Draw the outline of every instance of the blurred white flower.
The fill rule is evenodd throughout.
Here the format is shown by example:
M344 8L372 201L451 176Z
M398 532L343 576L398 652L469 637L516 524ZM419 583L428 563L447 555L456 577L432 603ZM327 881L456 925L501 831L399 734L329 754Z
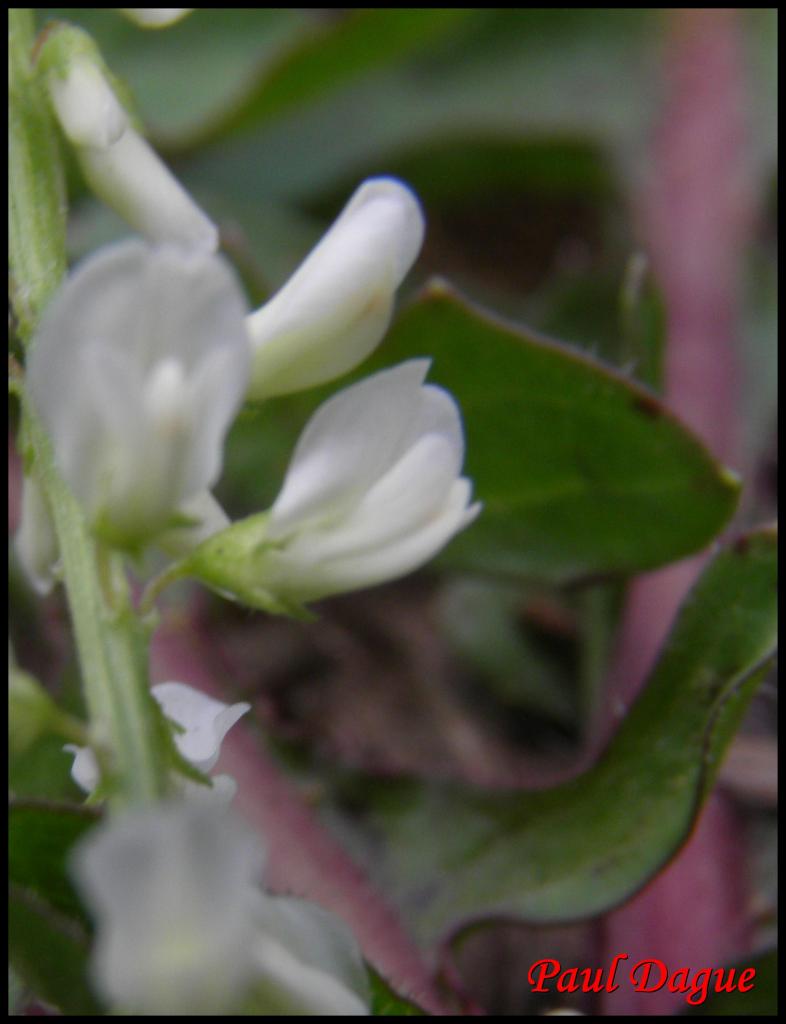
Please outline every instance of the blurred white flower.
M251 707L245 702L229 705L214 699L183 683L171 681L152 686L151 691L167 718L175 723L174 741L181 755L203 773L209 773L217 762L223 740L230 729ZM68 745L63 748L75 755L71 770L74 781L86 792L91 793L98 784L100 775L96 758L91 748ZM229 799L234 795L234 781L227 776L219 776L213 779L213 791L194 783L186 786L189 795L199 796L203 793Z
M304 601L376 584L405 575L431 558L456 534L476 518L481 505L471 503L471 482L460 475L464 454L464 438L458 406L450 394L437 386L423 384L430 361L413 360L376 374L338 393L318 408L299 439L281 491L272 508L266 528L266 541L273 545L263 554L261 583L273 593Z
M212 515L206 493L220 475L224 437L243 399L249 371L248 341L244 324L245 300L232 272L221 257L165 247L152 248L139 241L126 241L100 249L77 267L45 310L28 361L28 392L52 439L57 467L85 509L92 526L111 543L132 548L171 528L195 524L189 514L200 508Z
M21 565L32 586L39 594L44 595L50 592L54 586L59 558L59 549L50 513L37 479L33 476L24 476L21 511L19 526L15 538L15 548Z
M257 887L264 857L257 840L220 805L180 802L127 812L95 828L75 849L71 868L83 895L96 920L97 931L91 967L95 988L113 1009L144 1014L268 1013L367 1014L367 982L359 951L348 929L326 912L297 900L267 896Z
M193 9L115 9L141 27L146 28L161 28L170 26L183 18L193 11Z
M215 226L196 204L142 136L136 131L97 62L86 55L79 55L49 71L46 79L53 107L63 132L75 148L84 176L96 195L150 241L180 245L186 248L214 252L218 245L218 233Z
M247 321L253 345L253 367L249 398L262 398L292 392L327 382L355 367L375 348L390 323L395 292L416 258L423 242L424 220L420 204L410 189L395 179L383 177L368 180L358 188L334 224L285 285Z

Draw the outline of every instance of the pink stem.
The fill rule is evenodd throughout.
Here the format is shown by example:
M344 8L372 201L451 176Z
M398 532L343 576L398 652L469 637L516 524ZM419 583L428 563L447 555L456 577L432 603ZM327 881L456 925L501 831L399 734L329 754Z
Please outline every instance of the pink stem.
M735 460L740 450L735 342L741 258L750 231L752 206L745 158L744 89L737 14L728 9L677 9L670 14L667 45L668 99L652 154L650 178L641 197L641 222L656 276L664 293L668 316L665 391L668 402L720 459ZM606 920L606 960L618 953L629 953L628 965L644 958L661 958L670 969L716 967L747 952L747 930L739 860L740 845L731 808L717 793L707 805L693 836L674 863L633 900ZM678 607L702 564L701 556L641 577L632 583L611 678L610 705L617 713L631 702L651 666ZM651 1015L676 1012L685 1006L684 997L664 990L647 995L624 985L606 997L605 1012L612 1014Z

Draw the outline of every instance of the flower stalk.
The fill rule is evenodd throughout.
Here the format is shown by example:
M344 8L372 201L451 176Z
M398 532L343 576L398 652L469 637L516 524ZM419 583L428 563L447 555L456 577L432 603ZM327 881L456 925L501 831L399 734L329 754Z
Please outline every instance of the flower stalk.
M37 473L49 501L62 560L63 575L82 673L92 741L99 750L109 750L113 782L111 802L119 806L155 800L166 793L166 767L161 733L165 726L147 686L146 657L147 636L132 607L124 572L116 554L108 554L113 593L111 606L103 592L95 543L90 539L80 507L56 471L52 456L50 442L32 410L25 409L25 432L33 450Z

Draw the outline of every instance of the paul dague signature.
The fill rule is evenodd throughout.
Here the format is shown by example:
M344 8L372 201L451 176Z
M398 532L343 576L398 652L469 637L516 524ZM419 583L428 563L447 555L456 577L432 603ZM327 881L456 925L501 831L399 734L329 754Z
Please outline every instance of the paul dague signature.
M701 1005L710 993L746 992L753 989L756 970L752 966L739 970L732 968L704 968L694 971L684 966L672 971L659 959L642 959L629 968L620 968L620 964L629 959L629 954L621 953L614 957L607 971L603 968L586 968L570 967L563 970L559 960L543 959L532 964L527 975L532 992L541 993L553 991L595 993L616 991L621 986L616 980L618 973L623 980L626 975L635 992L650 993L666 987L668 991L684 994L687 1004Z

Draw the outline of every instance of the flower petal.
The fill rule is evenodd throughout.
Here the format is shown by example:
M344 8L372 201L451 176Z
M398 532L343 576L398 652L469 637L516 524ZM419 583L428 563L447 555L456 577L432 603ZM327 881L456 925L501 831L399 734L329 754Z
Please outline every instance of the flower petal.
M306 426L298 442L281 491L272 508L268 534L271 540L280 538L309 523L313 525L346 512L397 460L421 406L420 390L429 366L427 359L409 361L371 376L343 390L320 406Z
M347 551L339 557L321 560L315 557L315 544L308 553L311 557L303 560L297 541L290 550L269 553L269 575L282 593L287 593L301 601L312 601L330 595L372 586L401 577L418 568L439 552L453 536L471 523L482 509L479 503L469 504L472 484L465 478L459 478L452 486L438 514L415 530L375 549L369 548L354 552Z
M359 188L332 227L280 291L247 320L255 357L249 397L259 398L292 392L334 379L362 361L380 341L390 321L394 293L417 256L423 240L424 220L418 201L407 187L390 177L369 180Z
M71 776L78 786L86 793L91 793L98 785L100 778L100 773L97 760L91 748L87 747L81 747L71 744L64 745L63 750L74 755L74 760L71 767Z
M152 687L152 693L161 706L165 715L183 728L184 732L175 734L175 742L181 754L203 772L209 772L218 760L221 744L229 729L251 708L246 702L230 705L216 700L185 684L175 681L158 684Z
M24 476L20 522L15 539L15 548L21 564L29 581L38 594L45 595L51 591L55 582L55 572L59 557L59 549L50 513L37 480L33 477Z

